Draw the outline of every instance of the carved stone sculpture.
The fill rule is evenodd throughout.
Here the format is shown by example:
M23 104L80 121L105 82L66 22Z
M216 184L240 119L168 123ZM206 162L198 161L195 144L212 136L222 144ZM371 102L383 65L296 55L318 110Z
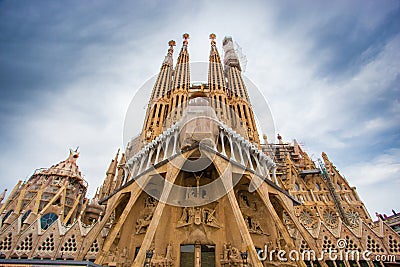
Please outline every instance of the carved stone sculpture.
M182 213L180 218L178 221L178 227L181 227L193 224L199 225L203 224L212 227L219 228L221 227L215 215L216 209L205 208L195 207L197 208L191 207L185 207L182 209Z
M139 218L136 222L136 234L138 234L145 233L151 221L153 214L148 214L143 218Z
M242 261L240 254L240 250L233 246L232 246L230 242L226 243L224 243L223 248L223 253L221 261L221 265L224 266L238 266Z

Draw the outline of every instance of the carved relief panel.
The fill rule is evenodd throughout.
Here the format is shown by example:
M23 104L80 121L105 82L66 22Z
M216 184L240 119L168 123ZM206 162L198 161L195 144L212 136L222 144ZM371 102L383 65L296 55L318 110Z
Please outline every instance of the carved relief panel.
M215 228L221 228L221 225L218 220L215 213L216 213L216 207L214 208L208 205L209 206L199 207L183 207L181 212L181 216L179 220L178 219L177 228L191 225L193 224L196 225L203 225Z
M150 196L148 196L144 201L144 208L140 213L139 217L136 221L136 234L145 234L150 223L153 216L154 211L157 204L157 200Z
M237 194L238 203L244 219L248 229L250 233L262 235L268 235L264 230L260 223L261 219L260 216L262 216L258 208L262 205L258 199L255 195L245 190L240 190Z

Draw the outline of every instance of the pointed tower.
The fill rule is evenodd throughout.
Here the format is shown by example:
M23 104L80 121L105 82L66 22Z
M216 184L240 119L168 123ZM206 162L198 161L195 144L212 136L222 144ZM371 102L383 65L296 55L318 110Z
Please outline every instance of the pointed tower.
M149 142L162 132L163 125L169 108L169 97L167 94L171 87L173 76L173 48L175 45L175 41L171 40L168 44L169 44L168 54L166 56L162 64L160 71L153 89L146 114L146 119L144 124L144 128L142 132L143 136L142 137L145 142Z
M188 99L188 93L190 85L190 68L188 48L188 44L189 34L185 33L183 36L184 41L177 62L174 73L174 79L170 93L170 102L168 114L169 120L167 123L167 127L171 126L175 122L182 116L183 110L186 106L186 103Z
M244 130L243 135L248 136L248 140L253 143L259 144L259 136L254 116L245 84L244 84L241 72L240 62L234 50L233 41L231 37L225 37L223 41L223 48L225 52L224 62L225 66L225 74L228 80L228 89L231 96L230 109L233 110L235 115L231 117L232 128Z
M210 36L211 44L211 48L209 58L208 82L208 86L210 91L210 99L211 105L214 109L218 118L223 122L230 125L230 118L229 113L230 111L228 103L228 98L226 85L225 78L221 61L216 45L215 38L216 40L216 36L213 32Z
M99 199L101 199L107 196L115 190L118 183L115 179L118 163L119 149L114 159L113 158L106 173L106 177L103 184L100 189L99 194Z
M162 64L161 69L156 82L153 89L152 94L150 101L151 102L153 102L164 95L167 91L169 91L172 80L173 64L173 52L174 52L173 48L176 44L174 40L170 40L168 43L169 47L168 52Z

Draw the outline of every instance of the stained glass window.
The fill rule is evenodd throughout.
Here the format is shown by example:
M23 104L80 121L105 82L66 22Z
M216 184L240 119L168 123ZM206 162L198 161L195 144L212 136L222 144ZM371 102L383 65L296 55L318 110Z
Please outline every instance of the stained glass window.
M41 227L43 230L47 230L58 218L58 216L54 213L48 213L42 216L40 221L41 223Z

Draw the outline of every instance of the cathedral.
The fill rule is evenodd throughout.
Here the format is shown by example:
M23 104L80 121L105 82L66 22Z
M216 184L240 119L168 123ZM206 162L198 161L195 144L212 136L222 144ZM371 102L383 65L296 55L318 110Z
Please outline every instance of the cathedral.
M300 266L357 267L400 266L400 236L382 219L374 222L357 193L326 155L322 153L321 158L314 162L296 141L287 142L279 135L276 143L272 143L259 131L248 93L242 76L241 65L231 37L225 37L222 42L224 55L222 60L217 49L215 34L211 34L207 83L194 83L190 82L189 35L185 33L176 64L173 63L175 41L171 41L151 93L141 133L136 137L132 137L124 151L113 156L104 180L92 200L86 197L87 186L77 164L79 152L72 149L65 160L48 168L39 169L26 181L19 181L5 199L5 191L0 197L0 266L122 266L188 267L213 266L222 267Z

